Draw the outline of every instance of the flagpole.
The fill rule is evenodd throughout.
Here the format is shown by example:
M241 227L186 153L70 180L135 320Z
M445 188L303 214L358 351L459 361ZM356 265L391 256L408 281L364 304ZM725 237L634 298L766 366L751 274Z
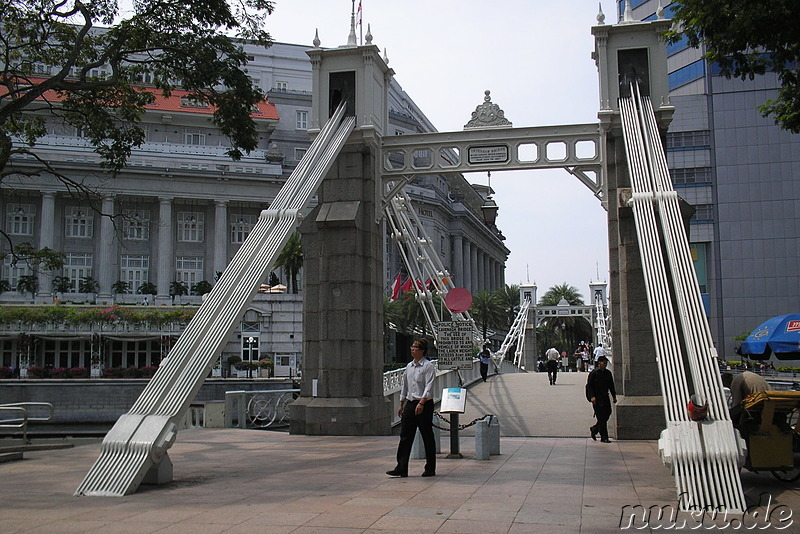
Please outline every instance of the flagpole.
M363 18L362 5L361 0L359 0L359 6L358 10L359 16L358 24L359 24L360 45L364 46L363 45Z

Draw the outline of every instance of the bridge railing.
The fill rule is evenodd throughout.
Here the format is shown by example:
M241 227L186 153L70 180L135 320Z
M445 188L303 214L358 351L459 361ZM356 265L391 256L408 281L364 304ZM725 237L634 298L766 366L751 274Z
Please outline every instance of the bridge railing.
M0 430L4 431L9 430L13 433L21 433L23 444L28 444L27 432L29 422L45 422L51 420L54 413L54 409L52 404L45 402L21 402L21 403L0 404ZM42 410L46 411L48 415L30 415L35 414Z

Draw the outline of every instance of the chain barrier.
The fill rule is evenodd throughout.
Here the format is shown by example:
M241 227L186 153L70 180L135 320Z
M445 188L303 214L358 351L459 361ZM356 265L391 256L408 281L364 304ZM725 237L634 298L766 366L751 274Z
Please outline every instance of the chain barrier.
M491 427L492 420L495 416L491 414L487 414L483 416L475 419L468 423L462 424L458 426L458 430L462 430L474 425L479 421L484 420L488 418L488 422ZM451 426L451 422L437 411L435 411L434 415ZM451 427L444 428L434 423L433 422L433 426L441 430L450 432Z

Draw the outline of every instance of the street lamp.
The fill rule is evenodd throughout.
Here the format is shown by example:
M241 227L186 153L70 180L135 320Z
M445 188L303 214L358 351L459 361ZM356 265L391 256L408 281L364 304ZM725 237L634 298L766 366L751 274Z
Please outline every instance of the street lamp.
M253 346L256 341L256 337L250 336L245 339L248 345L248 378L252 378L252 354Z
M489 182L488 187L488 193L481 208L485 224L490 227L495 224L499 208L491 196L491 174L489 170L487 173Z

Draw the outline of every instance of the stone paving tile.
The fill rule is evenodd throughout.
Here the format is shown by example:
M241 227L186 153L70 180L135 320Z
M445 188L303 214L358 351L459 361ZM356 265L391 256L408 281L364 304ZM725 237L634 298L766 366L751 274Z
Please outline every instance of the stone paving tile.
M380 529L420 533L436 532L444 522L446 518L405 517L401 517L386 515L371 525L370 529L377 530L382 530Z
M443 534L447 533L458 534L506 534L511 527L511 521L507 519L500 521L488 521L474 520L452 519L452 518L445 521L441 527L437 530L437 534Z

